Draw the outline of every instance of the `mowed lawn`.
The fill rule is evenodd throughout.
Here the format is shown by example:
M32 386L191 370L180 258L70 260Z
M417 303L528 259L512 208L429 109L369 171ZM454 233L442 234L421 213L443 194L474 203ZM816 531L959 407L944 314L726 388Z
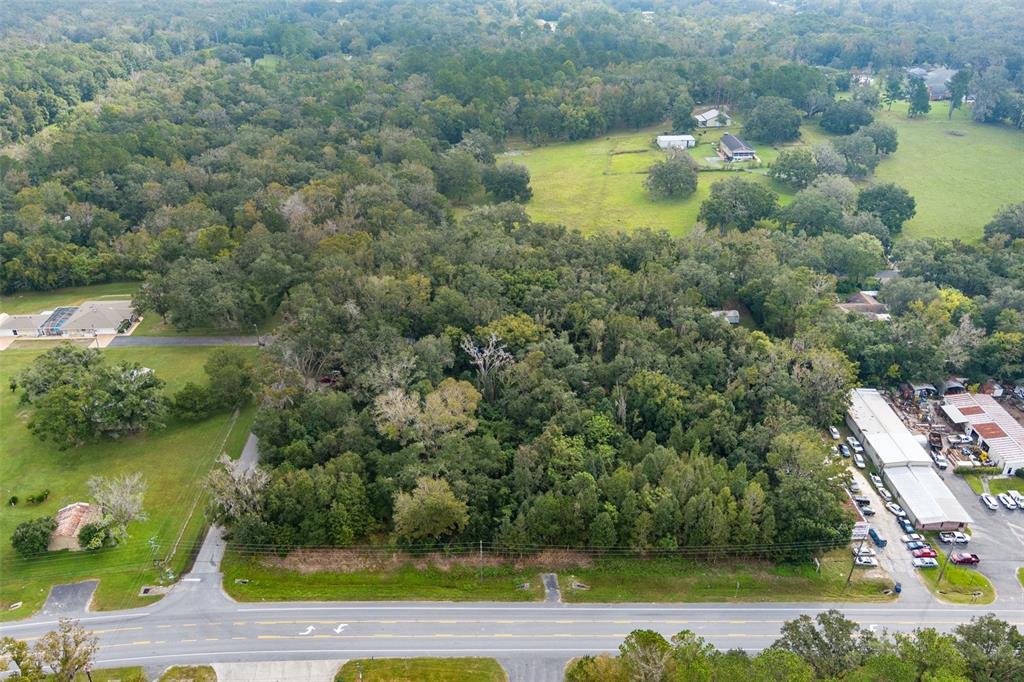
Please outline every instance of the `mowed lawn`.
M505 682L508 678L498 662L490 658L403 658L388 659L359 659L346 662L336 675L335 682Z
M180 546L168 565L177 573L182 570L204 527L202 490L199 483L222 450L236 457L242 449L253 415L252 407L243 411L235 421L227 412L198 423L169 422L163 430L118 441L98 443L63 452L33 436L25 426L30 412L18 404L18 396L7 389L9 378L28 365L42 350L30 349L9 349L0 353L0 493L4 505L0 506L0 621L26 617L41 606L52 584L100 578L94 606L107 609L135 606L152 600L136 596L141 586L154 583L160 575L152 560L165 557L180 535ZM12 532L20 522L56 512L61 506L88 499L86 480L95 474L108 476L139 471L148 485L143 505L150 518L129 526L131 540L123 546L94 552L62 552L25 560L14 553L9 543ZM107 362L136 361L154 370L172 392L188 381L206 382L203 366L213 348L115 348L104 351ZM48 500L34 506L25 498L49 489ZM21 498L16 507L8 506L7 501L13 494ZM11 603L24 602L22 607L11 612Z
M906 188L917 200L917 214L905 225L904 237L939 237L977 240L983 236L983 228L998 208L1008 203L1024 201L1024 132L1006 126L973 123L966 109L957 110L951 121L947 120L948 102L934 103L928 117L913 119L906 118L906 103L896 103L891 112L884 109L876 114L876 120L893 125L898 130L899 148L878 166L874 178L880 182L893 182Z
M917 200L917 215L905 226L903 237L937 236L973 240L981 238L984 225L1001 205L1024 200L1024 134L1006 126L975 124L964 109L956 112L952 121L946 121L947 102L936 103L927 118L907 119L905 102L876 112L876 119L896 127L899 138L898 152L881 161L874 176L861 183L894 182L906 188ZM700 172L696 194L681 200L655 200L642 187L647 167L666 157L652 142L667 126L658 126L639 131L625 131L590 140L514 150L507 160L528 166L534 195L527 207L532 219L563 224L587 234L653 228L681 236L695 225L701 202L708 196L712 183L729 176L719 172ZM766 165L774 161L782 149L820 143L831 138L814 123L803 125L799 142L771 146L751 141ZM689 152L700 163L714 155L712 143L720 139L723 129L696 131L698 146ZM765 168L744 172L744 177L766 183L780 195L780 204L786 204L793 198L790 190L764 176ZM727 131L741 134L741 125L732 125Z
M652 142L663 126L637 131L612 134L597 139L516 150L506 160L527 165L530 171L533 196L527 207L532 220L563 224L587 234L633 230L641 228L664 230L674 235L686 234L696 222L700 204L709 194L711 184L728 176L725 172L700 173L696 194L683 199L657 200L648 194L643 185L647 169L653 164L664 159L665 155ZM702 133L697 136L702 144L690 152L697 158L714 155L709 141L719 139L720 133L708 133L706 142ZM770 184L777 192L784 189L762 174L748 173L745 177Z

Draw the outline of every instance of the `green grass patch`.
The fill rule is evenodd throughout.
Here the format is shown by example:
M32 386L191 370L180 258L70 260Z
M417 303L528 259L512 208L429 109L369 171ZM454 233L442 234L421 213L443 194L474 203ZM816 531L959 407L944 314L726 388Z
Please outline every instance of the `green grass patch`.
M212 666L203 666L174 666L170 668L159 678L159 682L217 682L217 676Z
M899 147L895 153L880 163L874 175L877 182L893 182L907 189L917 200L917 214L904 226L904 237L939 237L975 240L982 238L984 226L1000 206L1024 200L1022 156L1024 152L1024 134L1005 125L979 124L971 121L967 108L957 110L951 120L947 120L948 103L934 103L928 116L916 119L906 118L906 102L899 102L891 110L876 111L876 120L892 125L898 130Z
M955 564L950 561L944 572L942 566L947 560L946 556L952 551L970 551L965 547L956 546L949 550L939 541L937 532L926 532L924 534L931 545L937 550L939 566L932 569L916 569L920 574L923 582L931 592L944 601L961 604L991 604L995 598L995 591L989 580L973 566L963 566ZM942 574L941 584L939 580L939 574Z
M1024 490L1024 480L1014 477L1001 477L997 478L989 478L988 483L991 494L996 495L1012 490L1020 491Z
M245 409L236 421L227 412L198 423L169 422L166 429L113 442L97 443L62 452L32 435L25 426L30 412L18 405L17 396L6 389L0 392L0 495L5 504L0 509L0 621L26 617L41 606L52 584L100 578L93 606L98 609L126 608L152 602L153 598L136 596L141 586L155 583L159 576L153 557L163 558L180 535L180 546L168 565L176 572L182 571L204 528L202 490L198 484L220 453L222 444L228 453L237 457L248 431L255 410ZM57 552L33 559L23 559L10 550L9 539L17 523L44 515L50 515L66 504L87 499L86 479L95 474L112 475L142 471L148 486L144 506L150 518L130 526L131 539L123 546L92 552ZM111 349L104 351L108 362L134 360L154 369L172 392L188 381L205 382L203 365L214 348L172 347ZM39 350L7 350L0 354L0 386L6 387L10 377L31 362ZM29 505L24 499L49 488L49 497L43 504ZM22 500L13 508L5 503L13 494ZM8 605L22 600L23 607L10 612ZM160 546L155 553L149 545L150 538Z
M505 682L509 678L496 660L488 658L398 658L394 659L367 659L347 661L335 676L335 682L353 682L359 680L366 682Z
M1024 586L1024 567L1022 567L1017 570L1017 574L1018 580L1023 588Z
M472 567L460 566L419 568L409 565L386 569L343 572L300 572L269 566L257 558L229 551L222 564L225 591L238 601L310 600L357 601L361 600L516 601L533 601L541 598L543 591L538 572L529 570L519 570L509 567L485 567L482 572ZM517 586L529 582L530 590L520 590ZM235 583L241 579L249 580L247 584Z
M89 677L82 672L75 676L75 682L89 682L90 678L94 682L148 682L149 679L142 667L122 667L118 668L105 668L92 670Z
M851 552L844 548L829 553L821 561L822 569L818 573L813 564L791 566L740 562L729 560L712 563L673 558L639 559L600 559L590 568L560 573L559 578L563 600L570 602L724 602L847 601L871 602L892 600L883 591L892 587L892 581L884 578L869 578L863 569L855 569L849 589L844 586L852 564ZM589 589L571 589L572 581L581 583Z
M984 483L982 478L980 475L973 473L966 473L961 476L968 484L974 493L981 495L984 491Z
M699 174L697 191L688 198L659 200L651 197L643 187L647 168L665 158L665 153L656 148L653 141L663 126L636 131L615 133L597 139L525 149L507 160L526 165L530 170L534 196L526 207L534 220L563 224L589 234L648 228L667 231L674 235L686 234L695 224L700 204L709 195L711 184L728 176L723 172L703 172ZM720 139L721 131L697 131L698 146L688 151L703 165L704 159L715 155L710 142ZM784 193L787 201L792 196L761 173L750 173L745 176L770 185L774 190Z
M0 297L0 312L11 314L35 314L61 306L75 306L89 300L120 299L130 299L139 288L139 282L116 282L40 292L20 292Z

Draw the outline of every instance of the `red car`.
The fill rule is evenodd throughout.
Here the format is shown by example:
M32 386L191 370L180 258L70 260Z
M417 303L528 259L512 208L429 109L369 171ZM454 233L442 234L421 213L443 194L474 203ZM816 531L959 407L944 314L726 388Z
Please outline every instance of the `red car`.
M950 559L954 564L969 565L974 565L980 563L980 558L977 554L960 552L955 552L950 555Z
M918 558L936 558L937 556L936 552L932 548L923 548L915 550L912 553L913 557Z

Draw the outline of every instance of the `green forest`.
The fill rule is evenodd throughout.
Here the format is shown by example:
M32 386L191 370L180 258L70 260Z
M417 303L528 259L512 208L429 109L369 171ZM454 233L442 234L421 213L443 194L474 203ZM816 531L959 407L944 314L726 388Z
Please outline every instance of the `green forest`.
M247 333L272 321L271 341L258 362L166 394L131 425L131 433L155 427L163 410L197 420L230 401L253 401L263 467L254 478L212 473L210 518L226 523L236 547L256 552L393 543L410 549L483 545L518 553L552 546L737 555L781 561L804 560L850 541L844 466L830 458L820 430L842 418L850 387L959 377L1012 381L1024 378L1024 191L1004 197L978 242L901 237L917 206L908 189L872 177L880 160L899 151L897 131L874 116L898 100L912 118L935 108L968 107L973 121L1024 136L1024 28L1020 11L996 0L745 2L504 2L365 0L345 2L12 2L0 11L0 288L6 294L112 282L140 282L135 305L175 328ZM758 178L672 166L686 178L658 192L708 191L686 236L636 229L592 235L530 218L523 204L533 195L529 171L503 152L516 143L547 144L660 125L679 133L693 129L695 107L726 107L742 119L742 134L765 145L792 141L809 120L833 135L827 142L779 153ZM932 103L907 69L924 63L959 68L955 99ZM852 292L878 289L893 318L880 323L835 307ZM83 426L49 436L70 447L124 431ZM75 407L58 397L44 401L52 425ZM742 311L740 326L710 314L722 308ZM901 276L882 285L874 275L894 268ZM874 84L859 84L857 73L874 73Z

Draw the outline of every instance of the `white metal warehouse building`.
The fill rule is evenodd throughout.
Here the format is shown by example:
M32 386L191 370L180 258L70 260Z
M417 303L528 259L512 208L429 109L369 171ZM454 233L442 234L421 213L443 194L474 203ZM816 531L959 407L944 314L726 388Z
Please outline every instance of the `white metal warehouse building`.
M906 466L896 466L883 469L882 476L916 528L933 531L948 530L962 530L973 520L932 467Z
M932 461L929 455L877 390L865 388L851 390L851 404L847 414L847 424L864 447L866 453L878 469L884 469L890 466L911 465L932 466Z
M966 434L976 438L979 444L1002 469L1004 475L1012 475L1019 469L1024 468L1024 427L1011 415L990 395L962 393L946 396L943 410L952 423L963 429Z
M929 453L886 401L883 395L875 389L859 388L851 391L851 404L846 417L847 424L862 444L867 455L915 527L924 530L940 530L963 529L972 519L933 468Z

